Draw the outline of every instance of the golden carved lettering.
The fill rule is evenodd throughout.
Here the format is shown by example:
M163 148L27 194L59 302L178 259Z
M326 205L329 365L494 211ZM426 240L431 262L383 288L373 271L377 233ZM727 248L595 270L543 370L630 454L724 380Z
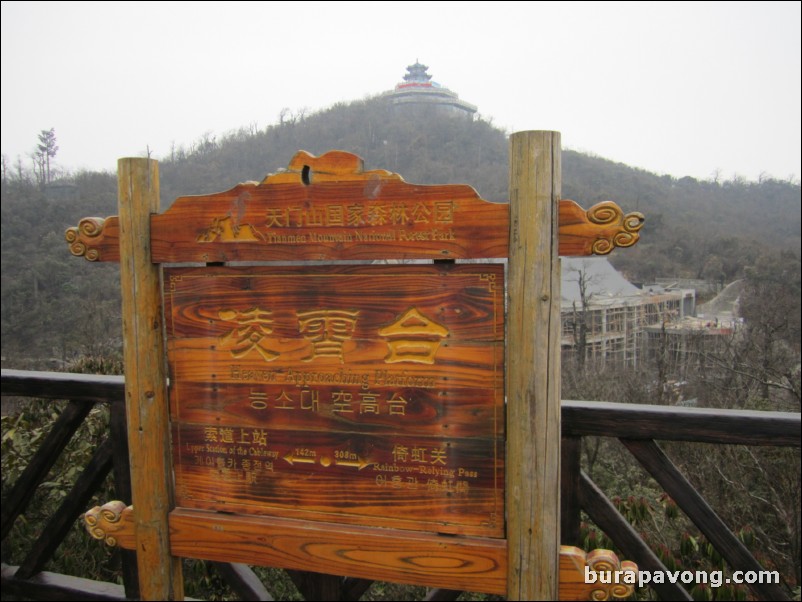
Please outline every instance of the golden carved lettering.
M284 227L289 226L289 210L278 208L271 208L267 209L265 226L268 228L275 227Z
M370 392L365 393L359 393L360 399L360 414L379 414L379 409L378 394Z
M221 319L228 322L234 322L238 326L220 340L223 347L229 347L232 356L239 359L255 350L266 361L272 361L281 355L265 346L264 340L272 331L271 325L273 321L271 318L272 312L254 308L246 311L242 311L227 309L221 310L217 313Z
M379 226L387 224L389 219L387 208L381 205L371 205L367 207L366 218L367 223L372 226Z
M274 407L277 409L290 410L295 408L294 400L283 388L276 400L279 404Z
M449 223L453 223L456 206L453 201L440 201L434 203L435 217L435 222L443 224Z
M351 404L353 400L353 394L343 391L335 391L332 395L332 412L337 413L352 413L353 411Z
M302 410L306 410L314 412L319 412L319 391L308 389L301 390L301 404L300 406Z
M262 391L257 391L251 390L249 396L250 400L250 404L253 409L262 410L267 409L267 393Z
M326 218L328 226L345 226L345 211L343 205L327 205L326 210Z
M419 202L412 208L412 215L414 223L429 223L432 212L424 203Z
M364 206L360 204L350 204L347 208L347 214L346 221L348 226L360 226L365 223L364 218Z
M450 334L448 329L421 314L416 308L412 307L394 323L379 330L377 334L388 339L389 354L385 359L385 363L410 362L428 364L434 364L436 354L442 339Z
M394 203L390 205L389 214L389 220L392 225L405 225L409 220L407 212L407 206L402 203Z
M385 393L370 391L359 391L355 393L344 390L331 391L328 397L322 397L319 389L305 387L296 393L283 389L272 400L267 391L250 390L248 396L249 404L252 409L261 410L277 409L282 410L299 410L320 413L321 402L331 406L331 412L339 414L357 412L362 415L372 414L377 415L383 414L401 416L406 415L407 400L399 392ZM228 442L236 433L225 431L223 427L206 427L206 442ZM254 430L252 435L245 433L240 434L240 442L245 442L244 437L253 436L255 444L258 431Z
M310 361L322 357L336 358L344 362L343 347L344 342L352 337L359 311L325 310L314 310L305 312L298 312L299 328L304 337L312 343L313 347L312 354L303 361Z
M392 398L387 401L388 406L390 415L405 415L406 412L407 400L397 393L397 392L393 394Z

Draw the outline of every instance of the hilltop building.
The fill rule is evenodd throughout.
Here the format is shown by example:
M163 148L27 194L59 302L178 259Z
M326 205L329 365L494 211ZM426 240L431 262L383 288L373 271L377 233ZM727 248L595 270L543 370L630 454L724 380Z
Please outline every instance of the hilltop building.
M80 200L80 191L78 186L64 180L55 180L45 185L45 194L48 200L62 202L70 202Z
M428 66L422 64L416 60L414 64L407 66L403 81L395 86L393 90L384 93L383 96L397 108L402 109L413 107L431 107L449 114L471 118L477 111L477 107L463 100L454 92L433 81L432 76L428 74Z

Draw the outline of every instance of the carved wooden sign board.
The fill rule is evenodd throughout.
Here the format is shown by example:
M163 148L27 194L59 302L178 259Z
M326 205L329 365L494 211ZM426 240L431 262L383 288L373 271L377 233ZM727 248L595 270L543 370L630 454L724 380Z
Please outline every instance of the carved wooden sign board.
M502 264L346 265L166 268L164 305L167 334L176 503L179 507L279 516L435 532L502 537L504 509L504 272ZM289 172L268 177L261 185L243 184L224 194L177 200L161 229L154 219L154 256L162 250L166 260L297 259L355 259L483 257L505 254L506 206L486 203L468 186L425 187L409 185L398 176L384 171L364 172L356 156L333 151L318 159L302 153L295 158Z
M503 265L470 264L466 265L411 265L166 268L165 308L171 380L171 410L177 506L497 537L503 536L504 443L503 344Z
M233 562L245 562L505 594L508 590L505 496L509 431L505 390L505 262L510 248L510 205L483 201L469 185L420 186L384 170L364 171L358 156L333 150L318 158L301 151L290 161L289 170L215 194L178 198L166 212L149 216L150 262L163 265L162 305L170 383L169 400L174 506L170 513L169 554ZM559 201L559 254L569 255L605 254L617 246L634 245L644 218L638 214L624 215L614 203L604 202L585 212L574 201ZM125 221L121 218L86 218L65 234L73 254L95 261L120 261ZM137 520L137 539L159 542L162 535L145 518ZM129 440L139 432L129 424ZM147 512L160 513L157 502Z

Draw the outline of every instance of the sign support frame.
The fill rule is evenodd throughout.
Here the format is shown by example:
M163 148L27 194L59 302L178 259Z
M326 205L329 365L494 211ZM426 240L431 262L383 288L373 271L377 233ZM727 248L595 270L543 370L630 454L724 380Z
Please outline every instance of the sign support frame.
M585 212L575 202L561 199L561 145L559 131L517 132L510 137L510 205L483 202L469 186L422 187L405 183L398 175L380 170L365 172L358 156L334 150L319 158L300 151L290 164L290 171L212 195L179 198L169 211L160 215L158 163L150 159L126 158L118 161L119 217L86 218L65 233L72 253L92 261L121 261L126 399L134 507L114 501L88 511L85 523L94 537L137 552L142 599L183 599L181 556L229 562L251 562L289 569L323 571L360 577L504 594L511 600L554 600L560 593L560 571L577 572L577 551L560 547L560 253L577 256L606 253L635 243L644 218L640 213L625 214L608 200ZM266 516L235 515L177 507L173 479L166 332L162 307L162 263L306 260L465 259L508 257L505 367L506 430L505 532L502 537L460 536ZM354 244L337 199L363 198L369 200L355 209L383 211L380 205L405 196L432 199L433 206L417 205L420 219L408 220L409 232L374 228L368 245ZM339 229L307 242L297 216L318 224L311 202L322 199ZM453 208L460 204L471 219L451 227L418 227L443 208L440 222L451 224ZM315 184L316 195L307 196L306 187ZM275 226L281 233L263 232Z

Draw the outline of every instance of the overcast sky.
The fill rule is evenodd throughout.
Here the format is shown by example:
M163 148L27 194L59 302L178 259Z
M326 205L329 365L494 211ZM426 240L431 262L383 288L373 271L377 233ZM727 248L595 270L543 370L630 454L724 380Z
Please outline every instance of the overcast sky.
M784 179L800 177L801 81L800 2L691 3L633 2L13 2L2 1L2 153L13 163L19 155L27 162L41 130L55 128L59 150L55 161L62 168L115 170L117 157L142 155L148 147L156 159L167 155L172 143L186 146L207 133L218 136L252 123L261 128L276 122L282 108L320 110L338 102L365 98L393 88L416 59L427 65L434 80L477 106L481 115L509 132L533 129L561 130L563 147L587 152L659 173L709 179L716 170L724 180L738 175L754 181L762 174Z

